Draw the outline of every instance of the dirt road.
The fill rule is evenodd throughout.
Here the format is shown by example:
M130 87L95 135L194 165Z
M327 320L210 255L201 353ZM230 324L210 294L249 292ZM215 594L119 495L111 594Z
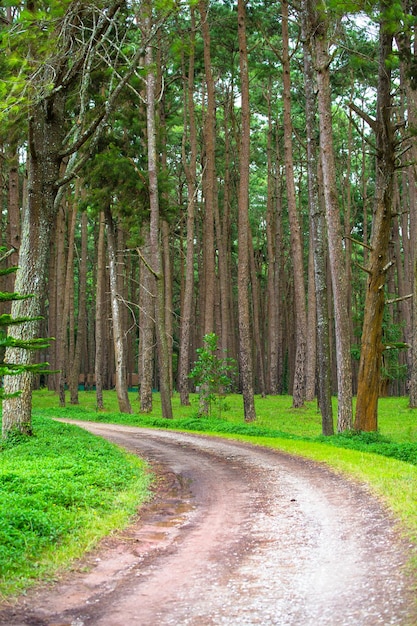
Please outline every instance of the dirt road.
M161 477L155 499L141 511L133 526L119 535L109 538L65 579L46 589L32 591L15 606L0 609L0 625L11 626L199 626L223 625L372 626L377 625L414 626L417 618L403 566L412 548L399 539L392 521L377 501L363 488L338 476L314 463L257 447L201 436L80 422L78 424L148 459Z

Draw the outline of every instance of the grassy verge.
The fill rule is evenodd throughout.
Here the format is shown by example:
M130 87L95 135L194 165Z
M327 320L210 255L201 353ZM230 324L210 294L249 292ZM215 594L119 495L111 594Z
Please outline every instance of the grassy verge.
M38 579L52 579L55 574L89 549L101 538L116 528L125 527L139 504L148 497L148 488L151 477L144 463L135 457L124 453L115 446L71 425L55 423L49 419L34 417L34 437L0 449L0 596L5 596L23 591Z
M303 409L292 410L290 397L256 398L257 418L256 424L244 424L242 418L243 410L241 396L228 396L219 416L204 420L197 417L198 399L193 397L191 407L180 407L178 395L173 398L174 420L164 420L161 416L159 395L155 393L153 412L149 415L140 415L136 393L131 393L131 402L136 412L131 415L118 413L115 392L105 392L105 411L97 413L94 392L80 392L80 405L59 408L56 394L43 390L34 394L34 418L35 436L28 441L2 451L0 458L0 595L21 591L38 578L46 579L79 556L100 538L115 528L124 526L140 501L146 499L150 478L143 464L133 457L75 427L53 422L48 418L59 417L198 432L241 440L278 449L318 461L368 484L371 490L381 498L401 522L401 526L409 540L417 543L417 413L408 408L407 398L382 399L380 403L380 432L375 435L345 435L322 439L321 434L320 416L315 403L307 403ZM412 563L413 570L417 580L417 563Z

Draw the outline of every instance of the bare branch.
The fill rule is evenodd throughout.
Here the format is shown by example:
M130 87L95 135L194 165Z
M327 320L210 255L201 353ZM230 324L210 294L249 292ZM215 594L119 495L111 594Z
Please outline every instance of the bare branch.
M385 274L394 264L394 261L392 260L390 260L382 269L382 270Z
M409 294L404 296L386 300L385 304L392 304L398 302L399 302L413 298L413 294Z
M61 187L74 179L74 178L92 155L97 146L98 141L114 109L118 98L121 92L129 83L130 78L135 74L141 58L144 54L144 49L155 37L162 24L162 19L161 22L157 23L149 34L146 40L138 47L130 60L128 60L128 67L123 77L117 72L113 70L112 81L117 77L118 83L114 88L110 86L110 93L104 107L104 111L99 114L97 119L92 122L89 128L74 144L65 151L64 155L75 155L80 148L91 138L90 145L84 154L77 160L71 159L72 164L71 167L67 167L66 174L56 183L56 187Z
M10 256L17 251L17 249L13 247L12 248L3 254L0 258L0 262L2 262L5 260Z
M64 151L60 153L60 157L63 158L67 157L76 152L83 146L94 133L97 129L102 120L106 113L105 109L103 108L102 112L93 120L88 128L75 140L73 144Z
M360 265L359 263L355 262L355 265L360 269L365 272L369 275L373 274L372 273L369 269L364 266Z
M161 279L161 275L154 271L154 270L143 255L139 248L137 248L137 252L139 257L146 267L150 272L157 280Z
M406 153L412 148L412 144L408 144L404 146L404 148L397 154L396 155L396 161L400 164L396 165L396 170L401 169L409 166L412 163L406 162L408 163L403 163L401 162L402 156Z
M372 247L366 243L362 241L356 239L349 235L344 235L344 239L347 239L371 251L372 251Z
M60 187L71 181L77 174L92 155L97 145L99 139L105 127L110 116L114 109L115 104L122 90L134 72L136 64L142 54L142 49L138 48L131 62L131 66L117 85L110 94L106 103L104 113L99 116L98 124L96 123L89 148L83 156L76 162L71 170L63 177L57 181L56 186Z
M359 115L370 127L375 133L377 129L376 123L376 120L374 119L357 106L352 102L348 103L349 108Z
M70 68L66 70L65 75L63 67L60 78L59 71L57 72L58 80L57 90L67 87L73 80L80 70L84 63L86 55L91 52L92 46L92 42L101 42L108 32L114 28L115 24L115 18L124 3L123 0L119 0L110 7L109 12L101 11L99 18L95 26L92 30L90 39L86 45L82 46L78 54ZM71 18L71 11L68 16L69 23L61 30L66 37L64 39L65 43L65 47L70 49L74 35L74 28L76 25ZM78 18L78 13L74 16Z

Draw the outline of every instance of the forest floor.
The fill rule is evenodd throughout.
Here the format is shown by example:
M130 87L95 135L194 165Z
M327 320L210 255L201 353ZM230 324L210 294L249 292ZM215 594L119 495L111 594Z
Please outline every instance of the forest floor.
M15 601L0 606L0 625L7 626L197 626L226 625L368 626L381 625L412 626L417 624L417 612L411 579L407 575L406 563L416 548L403 540L395 521L365 487L343 477L316 463L268 449L211 437L112 425L76 422L80 426L148 459L157 477L154 499L142 508L129 528L106 539L58 581L32 590Z

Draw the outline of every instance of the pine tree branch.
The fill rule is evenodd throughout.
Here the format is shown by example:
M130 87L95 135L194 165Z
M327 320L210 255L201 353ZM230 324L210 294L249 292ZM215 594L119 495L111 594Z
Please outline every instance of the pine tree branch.
M7 259L10 256L17 251L16 248L13 247L2 255L0 258L0 263L1 263ZM9 268L8 272L9 271L15 271L19 268L16 267L14 268Z
M413 294L409 294L404 296L386 300L385 303L386 304L391 304L413 298Z
M348 105L351 110L352 110L367 123L374 132L378 131L377 130L377 124L375 119L370 116L352 102L349 102Z
M356 239L349 235L344 235L343 239L347 239L371 251L372 251L372 247L366 243L362 241Z
M139 248L136 248L139 257L149 271L157 280L161 280L161 275L156 272L151 266L144 256L143 255Z
M371 270L370 270L364 266L356 262L355 263L356 267L357 267L369 275L371 275Z

